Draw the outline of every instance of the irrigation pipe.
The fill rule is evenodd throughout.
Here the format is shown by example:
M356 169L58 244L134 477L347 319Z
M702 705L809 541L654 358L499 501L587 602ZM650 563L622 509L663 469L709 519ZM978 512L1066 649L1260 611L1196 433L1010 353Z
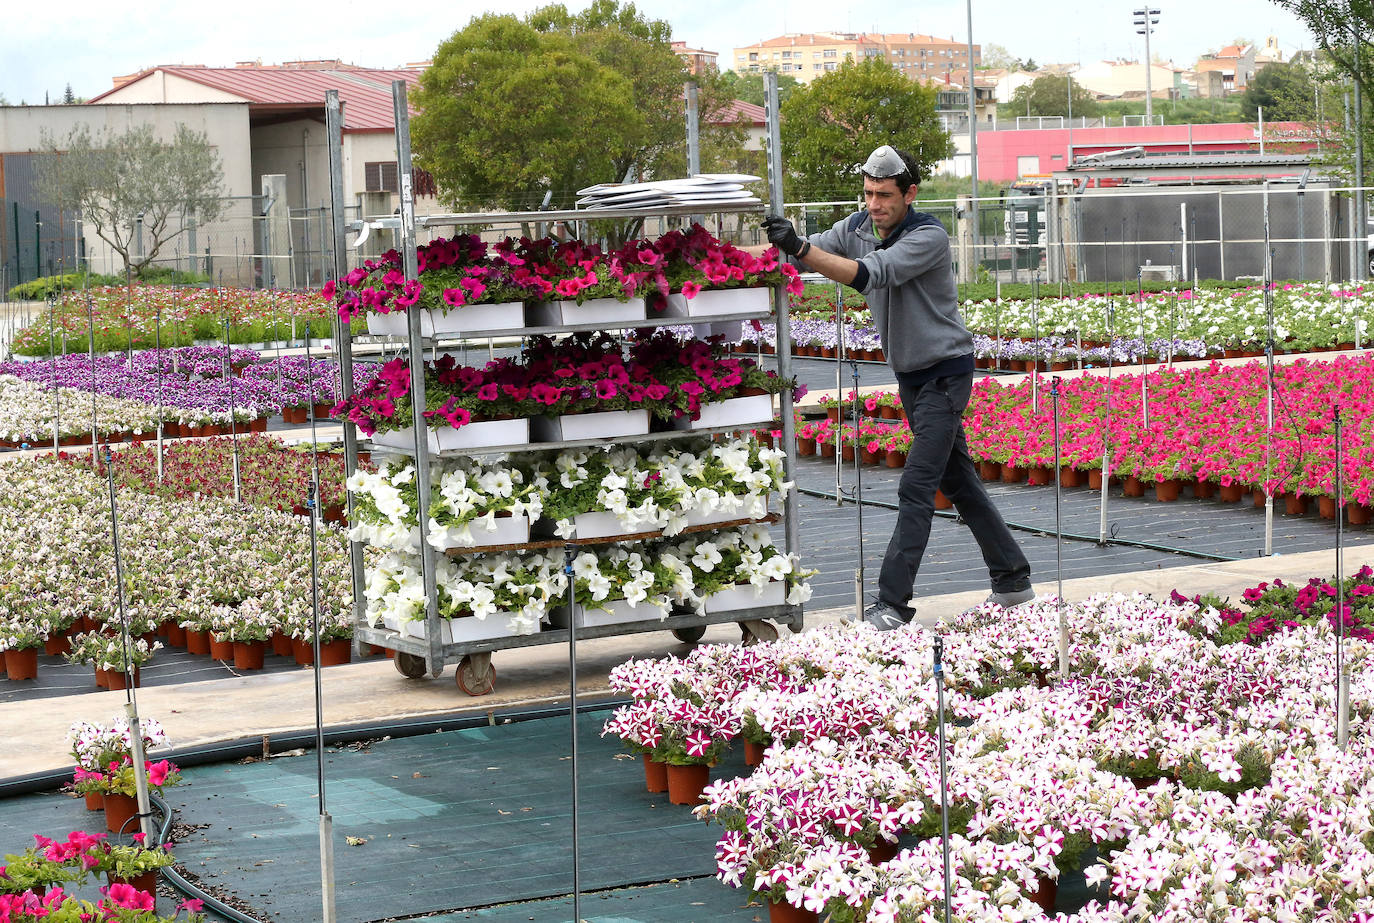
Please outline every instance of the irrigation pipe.
M1243 560L1240 558L1174 547L1156 543L1109 537L1103 543L1098 537L1068 532L1058 533L1051 528L1007 521L1007 527L1014 530L1045 536L1055 536L1061 533L1063 539L1067 540L1145 549L1213 561L1226 562ZM808 488L798 488L799 493L819 499L841 502L854 500L846 496L841 500L833 494ZM898 510L898 505L889 502L865 498L859 501L866 505L889 510ZM959 518L957 512L934 510L933 516L952 520Z

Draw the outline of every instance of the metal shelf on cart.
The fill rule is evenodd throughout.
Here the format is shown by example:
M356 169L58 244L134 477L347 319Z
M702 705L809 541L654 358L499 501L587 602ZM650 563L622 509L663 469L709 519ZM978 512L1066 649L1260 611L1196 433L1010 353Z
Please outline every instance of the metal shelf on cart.
M458 557L475 554L531 550L550 550L559 548L608 545L624 542L635 542L663 538L663 530L620 534L594 538L572 539L533 539L527 542L501 545L446 548L441 553L451 557ZM676 535L710 532L756 524L774 524L782 520L782 514L774 512L757 519L744 518L716 523L709 523L685 527Z
M461 343L467 340L484 340L491 338L521 339L531 336L565 333L631 329L769 319L775 315L772 311L760 311L723 316L705 317L676 317L605 323L605 322L508 329L471 331L460 334L447 334L436 337L421 337L421 342L427 345L440 345L444 342ZM367 334L380 344L409 344L408 335Z
M415 227L434 227L472 225L544 223L666 217L684 217L709 214L713 215L763 213L766 206L761 202L748 202L732 205L722 203L685 205L513 212L457 213L416 216ZM365 218L346 223L345 229L359 231L365 225L375 229L400 229L401 222L400 216L383 216L375 218Z
M733 610L705 615L693 613L670 615L666 618L577 628L577 639L581 641L612 636L763 620L770 620L779 625L801 625L802 606L782 605ZM477 641L442 645L441 655L446 665L468 654L485 653L550 644L566 644L569 639L569 628L546 628L534 634L509 636ZM425 658L429 655L428 639L405 636L386 628L355 627L355 637L365 643Z
M646 443L737 432L744 430L771 426L771 421L754 421L756 422L688 430L672 430L633 436L613 436L554 442L528 442L516 444L467 448L428 453L429 457L442 459L483 455L626 444ZM416 454L414 448L380 445L369 442L365 450L377 454L392 454L412 457Z

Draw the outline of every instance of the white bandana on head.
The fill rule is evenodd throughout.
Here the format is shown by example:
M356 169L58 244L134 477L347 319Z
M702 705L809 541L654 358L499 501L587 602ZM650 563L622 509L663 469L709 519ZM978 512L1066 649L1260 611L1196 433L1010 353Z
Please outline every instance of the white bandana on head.
M862 173L875 179L884 179L896 176L908 172L908 167L896 150L889 145L882 145L873 151L861 169Z

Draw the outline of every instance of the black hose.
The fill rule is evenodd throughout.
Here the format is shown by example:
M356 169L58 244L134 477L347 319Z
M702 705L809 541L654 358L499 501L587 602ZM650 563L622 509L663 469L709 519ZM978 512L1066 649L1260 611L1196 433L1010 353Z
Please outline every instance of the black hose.
M184 877L172 865L161 869L162 877L174 888L188 898L201 901L205 909L231 923L263 923L255 918L246 915L221 901ZM172 809L160 796L150 793L149 799L154 808L162 813L162 823L157 833L153 846L160 846L167 841L172 825L174 816Z
M1052 529L1007 520L1006 525L1011 529L1046 536L1055 536L1060 533L1067 540L1130 547L1169 553L1211 561L1226 562L1241 560L1240 558L1168 546L1160 544L1112 537L1100 543L1098 537L1068 532L1058 533ZM801 494L821 499L843 502L855 502L850 496L837 498L834 494L807 488L797 488ZM861 502L866 505L889 510L898 510L898 505L888 502L864 498ZM949 511L935 510L934 516L949 519L957 519L959 514Z

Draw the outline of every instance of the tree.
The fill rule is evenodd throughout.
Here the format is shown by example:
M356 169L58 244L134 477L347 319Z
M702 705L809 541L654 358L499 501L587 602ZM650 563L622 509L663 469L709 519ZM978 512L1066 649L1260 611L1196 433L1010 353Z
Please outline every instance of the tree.
M1242 118L1247 121L1257 121L1259 108L1263 106L1265 121L1303 121L1311 118L1314 104L1313 82L1307 67L1290 63L1271 63L1260 69L1251 80L1242 96L1241 106Z
M68 105L74 104L76 100L75 96L72 90L71 84L68 82L65 88L63 98L63 104Z
M934 164L954 153L952 141L936 115L936 89L909 80L882 58L871 58L857 64L847 60L835 71L827 72L804 87L798 87L781 109L781 134L789 198L818 199L850 199L858 194L860 187L858 168L874 148L887 143L907 151L919 160L927 176Z
M1017 115L1024 114L1032 116L1067 116L1069 112L1070 81L1067 75L1045 74L1016 89L1013 95L1011 110ZM1072 115L1091 117L1097 115L1100 107L1092 93L1075 81L1072 85Z
M730 70L721 74L722 86L735 98L760 106L765 105L765 79L762 73L750 73L740 74ZM777 74L778 93L780 104L785 103L795 89L802 84L794 76L783 74Z
M412 99L420 111L411 122L417 164L433 174L442 197L460 206L526 209L538 205L547 190L559 206L572 207L577 189L597 183L622 181L626 176L680 175L685 166L685 66L671 48L668 23L643 19L631 4L622 8L615 0L597 0L578 15L557 4L541 8L522 20L510 15L487 14L476 18L441 44ZM729 104L713 75L700 76L699 106L702 149L723 144L739 129L713 123L709 116Z
M981 54L981 66L985 68L1004 68L1010 70L1019 69L1021 62L1004 46L995 43L983 46Z
M222 211L223 175L219 155L205 135L179 124L170 143L158 139L151 125L143 124L117 134L107 128L94 137L87 125L78 125L60 143L45 132L41 140L49 155L39 173L40 192L60 209L78 211L84 223L123 258L126 273L139 275L157 256L163 246L182 232L182 217L193 214L201 225L215 221ZM132 252L136 237L142 236L142 252Z

